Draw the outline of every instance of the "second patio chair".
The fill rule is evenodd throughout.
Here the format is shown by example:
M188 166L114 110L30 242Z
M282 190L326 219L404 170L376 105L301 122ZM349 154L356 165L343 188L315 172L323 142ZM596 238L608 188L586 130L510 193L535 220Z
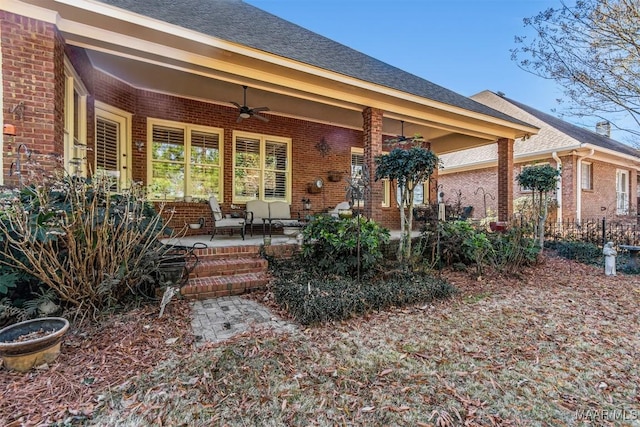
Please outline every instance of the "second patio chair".
M215 236L218 229L239 229L243 240L245 237L245 218L225 218L222 212L216 197L212 195L209 200L209 204L212 212L213 227L211 239L212 241Z

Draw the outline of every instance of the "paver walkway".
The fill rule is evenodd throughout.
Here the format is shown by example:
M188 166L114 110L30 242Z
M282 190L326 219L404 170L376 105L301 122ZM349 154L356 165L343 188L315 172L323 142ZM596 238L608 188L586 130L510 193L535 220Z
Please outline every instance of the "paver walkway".
M252 327L257 328L272 328L278 331L294 332L298 326L292 323L284 321L264 306L250 299L234 296L229 296L200 301L195 301L192 306L193 313L192 326L194 334L199 345L208 342L217 343L228 339L237 334L245 331Z

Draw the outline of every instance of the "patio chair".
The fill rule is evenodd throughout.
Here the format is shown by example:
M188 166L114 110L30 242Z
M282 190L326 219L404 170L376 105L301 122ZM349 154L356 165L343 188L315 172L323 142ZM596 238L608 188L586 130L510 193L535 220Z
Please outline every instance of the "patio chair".
M213 225L213 229L211 239L212 241L215 236L218 229L239 229L243 240L245 239L245 218L225 218L223 215L220 207L216 197L212 195L209 199L209 203L212 213Z
M345 201L338 203L334 209L328 211L328 215L329 214L333 217L338 218L339 216L340 211L347 210L351 209L349 202Z

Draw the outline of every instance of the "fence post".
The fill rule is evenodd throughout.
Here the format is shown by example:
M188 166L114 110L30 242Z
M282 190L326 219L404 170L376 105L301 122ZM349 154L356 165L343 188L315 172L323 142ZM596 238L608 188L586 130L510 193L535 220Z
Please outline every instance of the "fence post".
M606 217L603 217L602 220L602 242L603 248L606 243Z

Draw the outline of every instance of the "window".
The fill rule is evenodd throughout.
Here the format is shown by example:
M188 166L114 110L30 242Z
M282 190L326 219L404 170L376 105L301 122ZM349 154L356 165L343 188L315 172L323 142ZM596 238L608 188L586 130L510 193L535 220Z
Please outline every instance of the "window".
M65 86L64 109L64 168L71 176L86 176L87 170L87 152L86 139L87 131L86 127L87 119L87 110L86 106L87 92L79 77L67 59L65 57Z
M148 119L148 149L150 164L148 175L149 198L159 200L168 200L190 196L196 198L207 199L214 194L222 202L222 147L223 133L221 129L198 126L172 122Z
M593 190L593 173L592 175L593 168L591 163L585 162L581 162L581 188L584 190Z
M290 153L291 147L291 140L287 138L282 138L242 132L234 132L233 141L233 202L241 203L250 200L258 199L268 201L290 201L291 187Z
M629 207L629 172L626 170L621 170L617 169L616 172L616 195L617 215L627 215Z
M429 203L429 197L428 181L426 182L421 182L416 185L413 192L414 196L414 206L420 206L425 205ZM397 187L396 194L396 199L398 206L400 206L401 200L401 196L400 187Z
M94 170L96 174L110 177L113 182L113 191L120 191L129 185L131 178L131 158L128 154L132 114L96 101L95 146L95 161Z
M351 178L354 182L362 177L364 162L364 150L360 148L351 148ZM382 207L390 207L390 185L389 180L385 179L381 181L383 185L382 203ZM363 206L363 201L361 200L354 201L354 206ZM364 191L361 187L360 192Z

